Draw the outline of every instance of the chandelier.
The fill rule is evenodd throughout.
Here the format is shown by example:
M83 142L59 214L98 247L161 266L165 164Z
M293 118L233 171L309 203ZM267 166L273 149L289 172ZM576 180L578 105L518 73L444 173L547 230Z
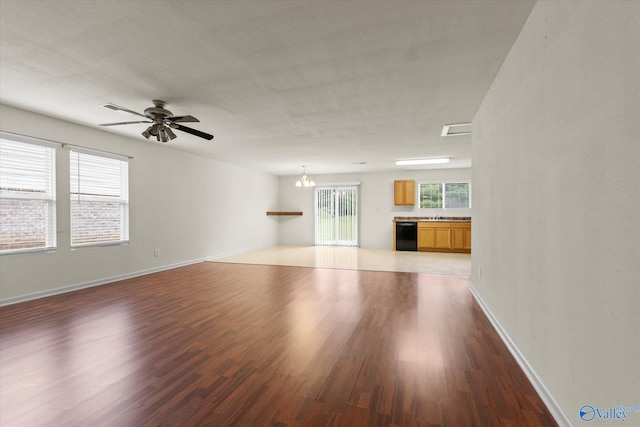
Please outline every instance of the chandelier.
M296 183L296 187L312 187L316 186L314 181L309 179L306 174L305 166L303 164L303 173L301 177Z

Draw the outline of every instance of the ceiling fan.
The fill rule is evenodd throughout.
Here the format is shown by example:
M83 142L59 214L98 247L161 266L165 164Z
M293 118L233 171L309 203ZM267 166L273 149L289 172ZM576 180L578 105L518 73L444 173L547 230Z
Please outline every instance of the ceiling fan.
M143 117L147 120L141 121L120 122L100 124L100 126L112 126L129 124L148 123L152 123L142 134L145 138L156 137L157 141L165 143L176 138L176 136L171 129L176 129L209 140L213 139L213 135L179 124L181 122L199 122L199 120L191 115L177 116L173 116L173 113L165 109L165 101L159 100L153 100L154 106L145 109L143 114L134 111L111 103L103 104L103 107L116 111L121 111Z

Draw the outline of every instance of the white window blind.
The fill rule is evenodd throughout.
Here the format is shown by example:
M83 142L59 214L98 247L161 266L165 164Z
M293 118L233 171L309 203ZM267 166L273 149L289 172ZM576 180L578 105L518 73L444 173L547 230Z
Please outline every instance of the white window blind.
M2 133L0 137L0 253L9 253L33 250L50 250L56 248L56 228L55 149L44 142L40 143L30 138L16 137Z
M325 186L315 186L315 244L325 246L358 246L358 214L357 203L358 197L357 186L337 185Z
M70 187L71 209L71 247L94 245L126 243L129 238L128 221L128 162L126 158L116 158L72 149L70 153Z

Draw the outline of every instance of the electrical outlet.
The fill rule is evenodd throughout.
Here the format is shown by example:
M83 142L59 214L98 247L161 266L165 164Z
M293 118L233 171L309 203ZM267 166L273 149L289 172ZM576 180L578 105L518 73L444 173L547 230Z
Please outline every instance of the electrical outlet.
M482 270L480 266L478 269L478 278L481 278L482 276Z
M160 250L158 249L154 249L154 257L159 257L160 255Z

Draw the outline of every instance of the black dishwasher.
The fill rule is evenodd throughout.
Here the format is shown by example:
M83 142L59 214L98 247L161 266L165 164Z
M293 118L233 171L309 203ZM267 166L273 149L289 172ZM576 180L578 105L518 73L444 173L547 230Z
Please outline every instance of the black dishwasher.
M417 222L402 222L396 221L396 251L417 251Z

